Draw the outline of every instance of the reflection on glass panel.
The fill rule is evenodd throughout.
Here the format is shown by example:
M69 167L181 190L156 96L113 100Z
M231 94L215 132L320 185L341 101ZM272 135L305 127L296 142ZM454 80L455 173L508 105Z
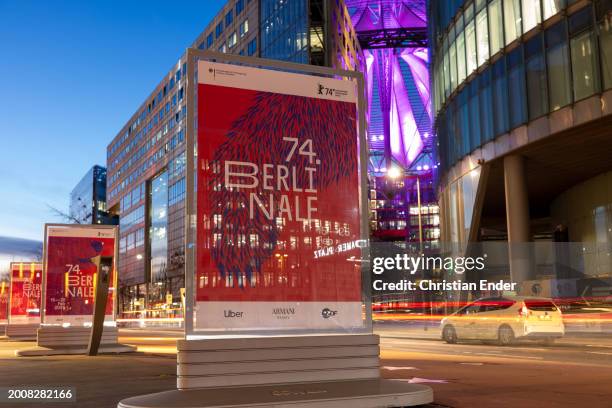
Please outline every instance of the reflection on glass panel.
M546 76L544 63L544 59L542 55L539 55L528 60L526 64L527 74L528 103L529 105L529 115L530 119L533 119L543 115L547 112L546 85Z
M502 10L502 0L493 0L489 5L489 27L490 49L490 54L493 55L503 47L503 33Z
M441 99L439 89L440 77L439 70L439 66L437 63L435 67L434 66L434 71L435 79L432 85L433 85L434 93L434 104L436 112L440 111L441 105Z
M510 114L510 128L516 127L526 121L525 81L523 60L522 57L522 48L520 47L512 51L507 57L508 75L508 90Z
M158 282L166 277L167 265L167 254L168 240L167 236L168 218L168 185L167 172L164 171L151 181L150 198L150 210L149 214L150 220L149 238L150 242L151 266L151 282Z
M529 118L534 119L548 112L547 106L546 71L544 60L542 38L541 34L527 42L525 48L526 62L527 90L529 113Z
M459 95L458 100L457 108L460 121L461 125L461 133L462 137L461 142L461 156L468 154L470 151L470 139L469 135L471 134L470 129L469 111L468 96L469 88L465 87Z
M491 84L491 78L492 70L489 66L480 76L479 79L480 95L481 119L482 143L485 143L493 138L493 106Z
M557 110L571 102L569 56L567 41L566 23L563 20L547 30L545 34L547 51L550 110L553 111Z
M442 64L441 63L438 67L438 87L437 85L440 100L442 105L445 99L444 98L444 85L442 68Z
M505 61L501 59L495 63L493 67L493 96L494 102L493 102L495 119L494 122L494 132L496 136L504 133L508 130L508 118L507 95L507 83L505 67Z
M457 67L458 83L461 84L466 77L466 71L465 48L465 36L463 30L459 35L456 40L457 56Z
M561 11L565 6L565 0L542 0L544 19L545 20L551 17Z
M508 45L522 34L521 25L520 0L504 0L504 16L505 38L505 44Z
M449 202L450 212L450 241L453 243L459 242L459 223L457 205L458 207L457 183L452 183L450 187Z
M592 31L588 31L571 39L571 52L574 92L574 99L579 100L591 95L596 91L595 55L593 51L594 44Z
M604 18L600 24L600 28L599 32L600 36L600 45L601 63L603 78L603 84L605 89L612 88L612 16L609 15Z
M480 119L481 111L478 98L478 80L474 80L468 84L469 94L469 101L470 121L471 131L470 136L470 140L471 146L467 153L468 153L476 148L481 145L481 136Z
M541 22L541 17L540 0L522 0L523 31L526 32L530 30L534 27Z
M569 75L570 77L569 68L568 53L567 44L563 44L548 51L547 57L548 63L548 72L550 87L550 107L552 111L557 110L570 103L571 93L570 95Z
M475 200L478 187L478 183L480 176L481 168L477 167L465 175L460 180L463 208L463 226L464 232L463 236L465 241L469 236L472 219Z
M475 22L472 20L467 24L465 32L466 42L466 48L467 70L467 75L471 74L477 67L477 58L476 43L475 26Z
M449 50L450 66L450 77L451 89L454 90L458 84L457 79L457 74L456 51L456 46L454 41Z
M489 57L489 38L488 29L487 10L484 9L476 16L477 47L478 66L482 65Z
M444 83L445 87L444 89L446 98L447 97L448 97L452 90L451 87L450 83L449 70L450 72L449 59L448 50L446 50L443 57L443 69Z

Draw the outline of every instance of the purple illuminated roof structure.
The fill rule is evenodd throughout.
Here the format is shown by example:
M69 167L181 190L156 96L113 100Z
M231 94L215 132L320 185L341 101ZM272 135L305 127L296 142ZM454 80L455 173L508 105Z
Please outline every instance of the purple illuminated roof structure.
M345 0L345 4L349 10L354 27L357 32L362 32L372 30L377 30L403 28L426 28L427 23L426 14L426 0Z
M394 164L399 166L408 173L426 168L431 169L435 167L432 153L433 149L433 139L430 135L432 116L430 102L427 39L426 0L344 0L348 9L363 52L366 70L365 74L367 87L368 107L367 117L368 121L370 156L370 173L381 175Z

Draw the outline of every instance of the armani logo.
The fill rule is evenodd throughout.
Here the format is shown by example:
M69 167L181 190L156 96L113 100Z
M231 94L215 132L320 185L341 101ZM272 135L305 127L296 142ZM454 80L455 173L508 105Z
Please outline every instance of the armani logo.
M273 315L278 319L288 319L293 315L295 315L295 309L293 308L274 308L273 311Z

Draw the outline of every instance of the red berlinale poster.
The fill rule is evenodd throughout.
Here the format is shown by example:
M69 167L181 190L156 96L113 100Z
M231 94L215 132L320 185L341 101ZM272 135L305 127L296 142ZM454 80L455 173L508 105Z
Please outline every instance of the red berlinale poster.
M47 226L45 301L45 308L43 320L44 324L64 324L79 325L91 323L94 307L96 277L97 271L96 257L115 257L115 228L87 227L76 226ZM113 320L114 280L114 269L110 277L109 296L106 307L106 320Z
M0 281L0 324L6 324L8 319L8 315L9 299L10 296L9 291L10 286L9 282L2 280L4 281Z
M199 65L197 154L197 252L195 328L204 330L335 329L343 330L361 327L361 276L359 263L354 260L360 256L359 161L357 131L356 84L352 81L200 61Z
M42 263L19 262L11 263L10 305L9 312L9 324L31 324L40 323L40 315L42 284Z

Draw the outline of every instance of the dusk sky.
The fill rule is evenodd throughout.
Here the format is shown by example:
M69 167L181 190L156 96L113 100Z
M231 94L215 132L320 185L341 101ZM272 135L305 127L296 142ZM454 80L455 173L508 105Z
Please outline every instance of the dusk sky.
M67 212L69 192L93 164L105 165L107 145L181 55L225 3L221 0L212 0L174 3L166 1L34 1L0 0L0 76L2 80L2 96L0 100L0 139L2 143L0 165L0 235L42 240L44 222L63 222L47 206L54 207Z

